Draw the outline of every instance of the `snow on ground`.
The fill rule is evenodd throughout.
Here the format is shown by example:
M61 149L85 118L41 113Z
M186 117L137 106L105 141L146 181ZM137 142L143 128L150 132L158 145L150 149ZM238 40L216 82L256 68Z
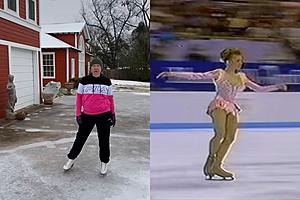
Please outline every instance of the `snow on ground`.
M257 199L261 200L266 199L275 200L288 199L292 200L300 199L300 179L298 178L300 174L300 162L299 151L300 129L241 129L231 151L226 160L224 167L229 170L235 173L236 180L232 181L206 181L202 172L202 168L207 157L208 151L208 144L213 134L212 129L200 130L179 130L175 131L169 130L160 130L151 131L151 159L150 163L151 173L151 196L153 200L165 199L180 200L185 199L244 200Z
M113 85L129 86L139 86L146 87L150 87L150 83L148 82L131 81L127 80L115 80L113 79L111 80Z
M150 93L135 93L133 94L145 96L150 96Z

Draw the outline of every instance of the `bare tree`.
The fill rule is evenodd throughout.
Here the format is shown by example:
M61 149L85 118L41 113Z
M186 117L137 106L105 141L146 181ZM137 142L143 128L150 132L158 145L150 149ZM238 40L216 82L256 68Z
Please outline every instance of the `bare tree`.
M131 4L133 4L138 11L137 17L143 18L142 19L144 24L145 24L148 29L150 29L150 0L126 0Z
M148 66L149 59L150 55L150 46L149 42L150 42L149 34L149 30L147 26L142 22L140 22L138 26L135 30L132 31L131 40L131 58L132 56L131 62L133 66L131 67L140 68L147 68Z
M104 62L111 68L117 68L119 64L118 61L121 51L128 48L128 46L126 42L130 36L130 31L138 25L137 19L143 15L143 12L147 12L146 5L148 4L140 4L139 0L126 1L122 0L91 0L90 4L86 5L82 4L82 16L89 28L92 40L90 43L92 49L95 51L96 55L100 55L104 56ZM143 19L147 21L147 16ZM141 0L146 1L148 0Z

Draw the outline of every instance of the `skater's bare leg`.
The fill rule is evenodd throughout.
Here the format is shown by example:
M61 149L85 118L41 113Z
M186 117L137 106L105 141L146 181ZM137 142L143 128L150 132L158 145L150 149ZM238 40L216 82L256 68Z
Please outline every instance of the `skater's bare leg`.
M226 134L224 140L223 140L219 149L217 153L217 157L219 157L222 163L224 161L231 147L235 140L237 132L238 121L236 116L235 116L231 113L227 116L226 125Z
M231 113L227 115L226 124L226 132L224 140L223 140L217 153L216 152L216 157L212 166L213 169L216 173L217 174L223 177L233 177L233 175L232 173L225 170L224 169L222 166L222 162L224 161L225 157L229 151L231 146L233 143L235 139L237 131L237 123L238 125L237 117Z
M209 148L209 155L203 169L205 175L209 175L209 167L210 169L214 158L214 157L218 150L220 146L220 145L224 138L226 133L226 115L227 115L225 110L218 108L213 111L212 116L214 128L215 135L214 136L210 141Z
M209 154L211 155L215 155L219 149L220 147L220 145L225 137L226 133L226 115L227 115L225 110L221 109L217 108L219 109L214 110L212 114L213 119L213 123L215 135L214 136L210 141L209 150Z

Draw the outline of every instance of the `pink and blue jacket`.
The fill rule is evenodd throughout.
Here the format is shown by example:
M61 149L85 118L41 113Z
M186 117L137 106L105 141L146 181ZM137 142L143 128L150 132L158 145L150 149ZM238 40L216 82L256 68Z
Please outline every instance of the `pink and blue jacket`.
M113 114L115 113L113 93L112 92L112 87L111 80L101 74L100 78L90 75L83 77L78 86L77 94L76 99L76 116L80 116L82 112L89 115L95 115L111 111Z

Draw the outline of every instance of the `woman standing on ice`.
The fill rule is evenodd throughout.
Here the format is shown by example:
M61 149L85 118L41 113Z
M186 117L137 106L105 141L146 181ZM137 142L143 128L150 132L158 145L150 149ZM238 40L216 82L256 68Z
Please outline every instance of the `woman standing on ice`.
M90 74L82 78L79 84L77 92L76 101L76 118L79 128L77 133L76 138L70 151L68 155L67 154L68 159L67 163L63 167L64 170L68 170L72 168L75 160L80 153L87 139L96 124L97 129L99 144L100 151L99 152L99 156L101 164L101 169L100 171L101 175L105 175L107 172L107 165L110 159L110 130L111 126L115 126L116 121L115 114L114 98L112 92L112 87L111 80L102 74L102 70L103 64L101 60L94 58L91 63Z
M224 159L234 141L236 135L238 124L238 113L241 110L235 101L236 94L242 91L247 87L257 92L266 92L278 90L287 90L287 86L282 84L277 85L261 86L248 79L245 73L239 72L243 64L243 55L239 48L226 48L221 52L220 56L222 60L226 65L225 70L219 69L203 73L187 72L163 72L158 75L157 78L166 77L173 77L191 80L208 79L212 79L216 87L216 96L210 103L207 110L207 113L212 119L215 135L210 141L209 146L209 154L203 169L205 175L210 180L216 175L228 180L234 180L234 174L224 169L222 165Z

